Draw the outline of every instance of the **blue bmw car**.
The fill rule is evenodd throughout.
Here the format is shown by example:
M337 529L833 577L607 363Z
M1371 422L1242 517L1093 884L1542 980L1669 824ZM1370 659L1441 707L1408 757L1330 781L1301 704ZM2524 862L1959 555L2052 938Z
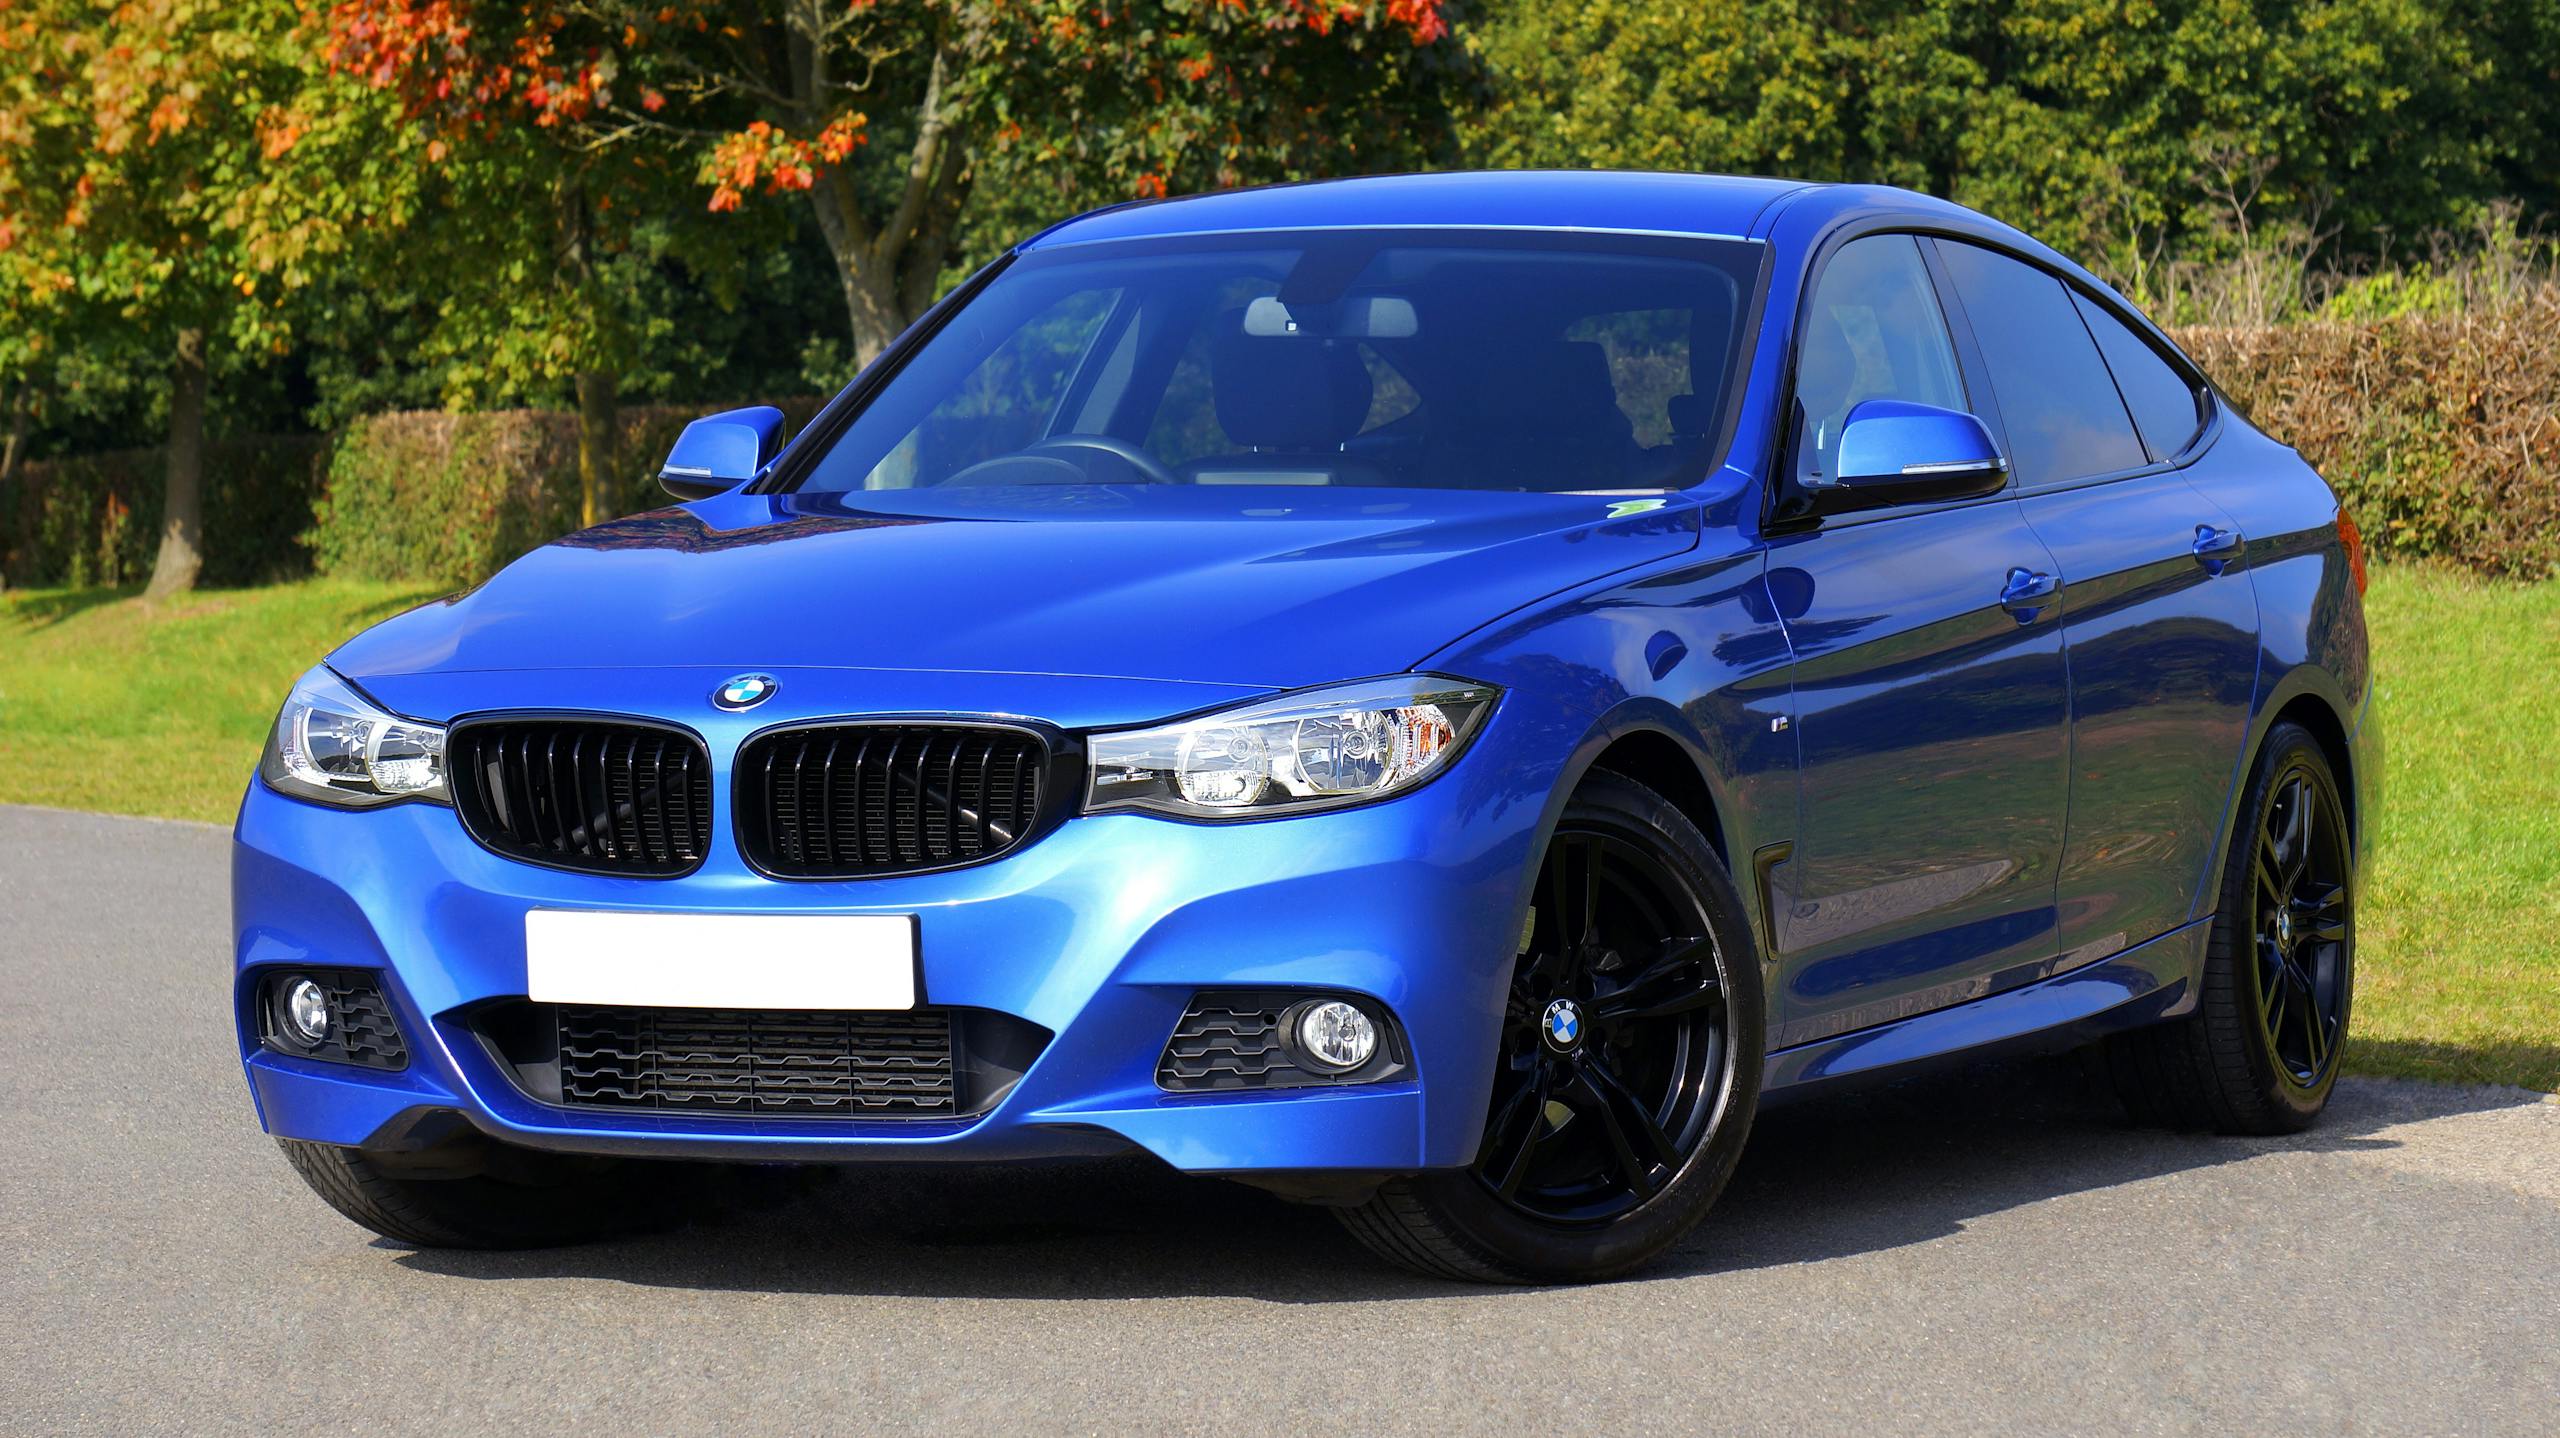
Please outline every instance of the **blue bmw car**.
M1563 1282L1628 1272L1682 1240L1724 1187L1764 1100L2004 1047L2088 1048L2141 1119L2259 1135L2311 1124L2331 1093L2350 1016L2358 862L2378 777L2357 531L2319 475L2238 413L2165 335L2085 270L2011 227L1899 189L1596 172L1376 178L1218 194L1093 212L1026 240L945 298L788 443L776 410L718 413L687 428L663 469L678 504L577 532L338 648L287 697L236 824L234 1011L258 1117L325 1202L396 1243L461 1246L556 1244L667 1220L717 1163L1007 1162L1131 1152L1331 1208L1383 1258L1447 1278Z

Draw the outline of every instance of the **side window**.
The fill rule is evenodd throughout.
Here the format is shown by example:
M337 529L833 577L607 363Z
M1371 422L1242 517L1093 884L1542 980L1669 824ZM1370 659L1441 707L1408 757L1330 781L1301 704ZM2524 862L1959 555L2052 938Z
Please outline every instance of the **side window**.
M2136 332L2101 305L2077 292L2072 295L2154 460L2166 460L2182 450L2201 425L2201 413L2194 387Z
M1796 392L1802 428L1795 451L1798 477L1829 475L1840 429L1851 409L1867 399L1891 398L1951 409L1967 407L1959 374L1942 313L1915 240L1908 235L1877 235L1854 240L1837 251L1823 268L1807 308L1797 366Z
M2058 278L2014 259L1968 244L1942 241L1939 248L1988 369L2011 446L2013 467L2022 485L2047 484L2144 465L2148 459L2115 385L2066 286Z

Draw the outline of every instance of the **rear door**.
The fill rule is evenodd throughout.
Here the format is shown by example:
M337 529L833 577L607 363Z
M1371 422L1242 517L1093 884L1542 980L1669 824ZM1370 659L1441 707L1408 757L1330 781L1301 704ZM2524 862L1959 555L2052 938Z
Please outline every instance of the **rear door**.
M2037 975L2053 953L2055 885L2067 788L2067 696L2056 596L2006 603L2054 577L2054 563L2009 492L1983 499L1828 517L1817 530L1772 539L1768 581L1794 650L1801 808L1795 852L1769 876L1780 981L1773 1046L1785 1047L1967 1000ZM1892 398L1956 409L1973 408L1918 240L1905 234L1857 238L1832 255L1813 285L1799 345L1797 399L1803 412L1791 460L1802 469L1823 469L1847 411L1863 399Z
M2100 299L2019 258L1953 240L1936 241L1942 267L2004 425L2024 514L2069 582L2062 624L2072 692L2069 830L2060 867L2059 969L2094 961L2180 925L2193 912L2240 756L2256 670L2256 607L2235 522L2188 483L2178 465L2201 440L2206 400L2181 369Z

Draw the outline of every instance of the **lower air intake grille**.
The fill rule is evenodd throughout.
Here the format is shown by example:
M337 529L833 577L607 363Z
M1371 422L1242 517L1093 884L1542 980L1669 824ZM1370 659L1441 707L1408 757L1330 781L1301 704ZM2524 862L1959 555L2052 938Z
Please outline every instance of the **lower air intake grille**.
M1284 1033L1301 1006L1313 1000L1339 996L1301 991L1206 992L1196 995L1182 1015L1159 1061L1158 1087L1175 1092L1242 1090L1377 1082L1403 1074L1410 1065L1404 1038L1394 1019L1371 1001L1356 1000L1380 1030L1377 1051L1369 1062L1349 1072L1329 1072L1299 1062Z
M708 849L712 824L710 762L702 742L686 731L622 722L542 718L482 720L458 725L448 737L449 779L457 811L471 837L498 854L561 868L616 875L677 876L696 869Z
M842 1117L938 1117L958 1114L951 1015L937 1010L888 1013L781 1013L729 1010L562 1007L556 1010L560 1099L570 1105L742 1115Z
M742 747L734 768L739 841L748 858L767 873L787 878L858 877L951 867L994 858L1026 839L1040 816L1051 754L1044 740L1030 731L999 727L865 722L794 729L758 736Z

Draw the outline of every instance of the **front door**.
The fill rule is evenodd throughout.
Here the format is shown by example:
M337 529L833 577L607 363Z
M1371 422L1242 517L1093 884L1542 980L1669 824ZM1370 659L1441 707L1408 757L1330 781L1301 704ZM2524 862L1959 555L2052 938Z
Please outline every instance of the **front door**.
M1782 1048L1980 997L2047 972L2055 952L2056 888L2068 788L2068 690L2061 644L2059 570L2009 492L1960 504L1832 517L1817 529L1772 541L1769 582L1791 641L1800 769L1799 831L1794 851L1768 877L1779 978L1771 1045ZM1847 410L1870 397L1971 408L1927 271L1910 236L1862 237L1837 252L1815 283L1798 362L1800 426L1790 461L1807 473L1823 472Z

